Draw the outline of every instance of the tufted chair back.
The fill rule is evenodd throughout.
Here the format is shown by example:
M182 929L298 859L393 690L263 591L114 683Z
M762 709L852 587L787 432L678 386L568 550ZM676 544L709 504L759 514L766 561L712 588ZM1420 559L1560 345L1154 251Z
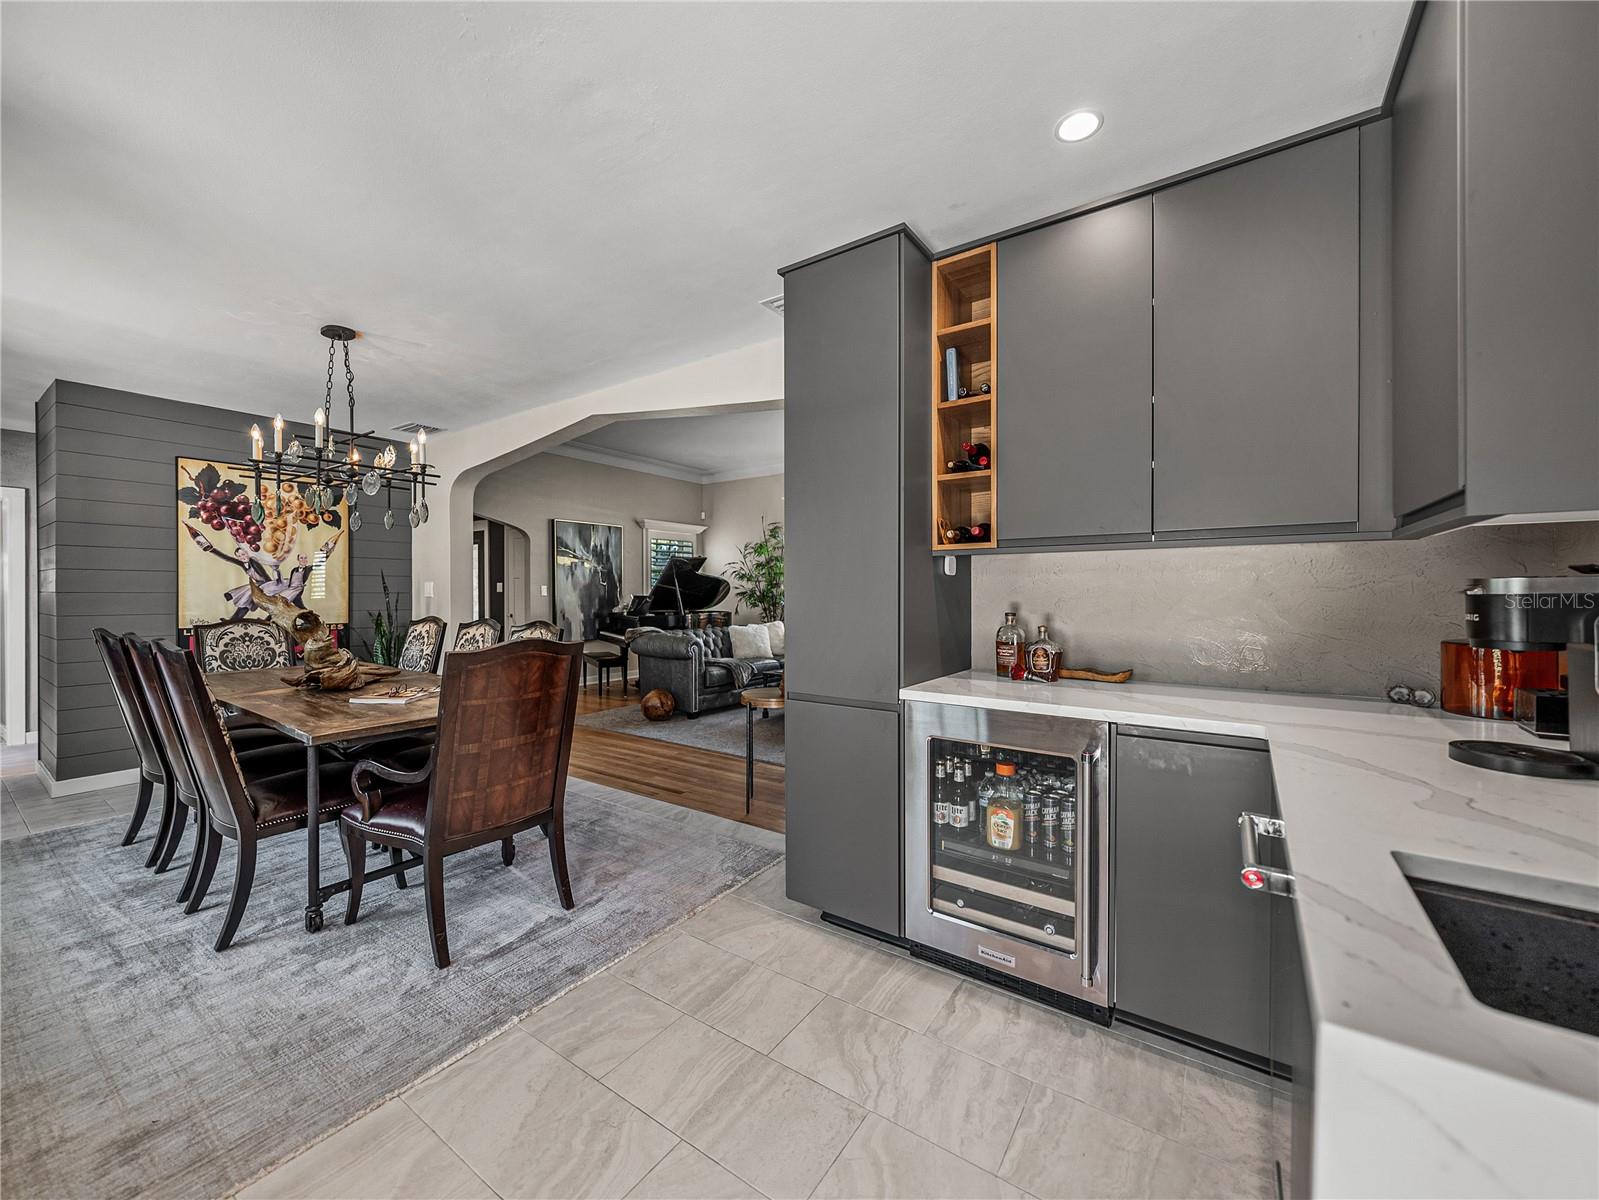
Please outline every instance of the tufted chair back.
M678 635L698 643L701 647L705 657L727 658L732 656L730 638L725 628L719 627L702 628L676 631Z
M200 667L205 672L250 670L268 668L285 668L291 665L290 641L288 633L273 621L261 619L245 619L194 625L196 651Z

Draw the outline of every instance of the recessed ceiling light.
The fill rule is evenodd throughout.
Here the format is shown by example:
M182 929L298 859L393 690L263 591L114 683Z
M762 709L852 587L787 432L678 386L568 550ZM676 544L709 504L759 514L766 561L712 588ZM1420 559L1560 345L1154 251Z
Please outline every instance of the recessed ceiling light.
M1068 114L1060 120L1056 128L1056 136L1060 141L1070 143L1085 140L1100 130L1103 120L1100 113L1090 110L1079 110Z

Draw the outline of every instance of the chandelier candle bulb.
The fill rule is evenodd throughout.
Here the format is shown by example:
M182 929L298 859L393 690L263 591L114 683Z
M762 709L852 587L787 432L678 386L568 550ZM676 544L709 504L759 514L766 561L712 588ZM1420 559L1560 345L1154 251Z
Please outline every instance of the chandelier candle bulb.
M250 439L250 455L253 460L260 461L263 456L263 441L259 425L252 425L249 435Z
M325 436L325 417L322 409L318 409L314 416L315 447L320 449L324 446Z
M410 464L413 469L417 467L418 463L418 444L417 440L413 438L409 444Z
M417 435L418 453L418 459L421 464L425 466L426 462L426 444L427 438L425 430L419 430Z
M284 431L284 422L281 414L276 414L273 421L274 441L274 453L282 454L284 447L283 439Z

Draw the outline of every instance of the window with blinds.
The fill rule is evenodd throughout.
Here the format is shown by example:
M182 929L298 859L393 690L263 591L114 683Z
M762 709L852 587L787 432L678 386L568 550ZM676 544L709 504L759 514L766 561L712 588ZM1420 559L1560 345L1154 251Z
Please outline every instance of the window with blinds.
M656 534L651 532L648 541L648 587L653 588L669 560L675 556L693 557L695 551L694 538L681 536Z

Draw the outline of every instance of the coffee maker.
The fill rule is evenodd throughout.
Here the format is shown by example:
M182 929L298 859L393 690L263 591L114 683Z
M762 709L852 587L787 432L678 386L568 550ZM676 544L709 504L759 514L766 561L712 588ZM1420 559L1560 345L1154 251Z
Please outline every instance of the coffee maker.
M1599 779L1599 657L1595 648L1599 624L1599 564L1574 567L1571 576L1476 579L1464 590L1467 640L1472 646L1522 652L1566 650L1568 675L1565 696L1569 749L1492 740L1460 740L1449 743L1450 758L1476 766L1530 776L1563 779ZM1530 714L1557 707L1558 694L1516 695L1516 710ZM1546 737L1547 730L1533 729Z

